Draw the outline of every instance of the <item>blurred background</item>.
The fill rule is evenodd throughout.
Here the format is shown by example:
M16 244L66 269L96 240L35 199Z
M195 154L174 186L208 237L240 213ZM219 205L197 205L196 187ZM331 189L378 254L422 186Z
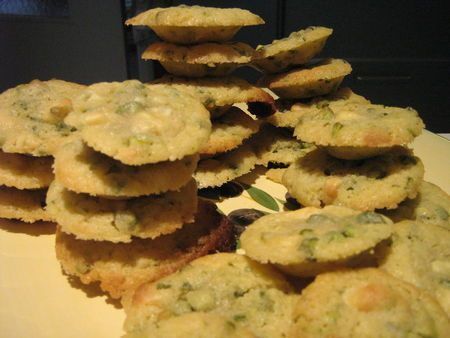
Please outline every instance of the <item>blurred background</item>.
M149 8L175 6L179 4L245 8L259 15L266 21L266 25L243 28L234 39L254 46L269 43L274 39L285 37L291 32L311 25L331 27L334 31L320 57L337 57L346 59L352 64L353 73L342 83L375 103L405 107L410 106L418 110L429 130L442 133L450 132L450 50L449 46L450 26L448 1L418 0L360 0L356 1L336 0L268 0L260 1L230 0L200 1L100 0L0 0L0 91L37 78L43 80L55 78L87 84L103 81L120 81L131 78L147 81L161 75L164 71L158 64L140 59L140 54L156 37L149 29L125 27L123 21ZM242 68L236 71L236 75L254 82L260 75L254 69Z

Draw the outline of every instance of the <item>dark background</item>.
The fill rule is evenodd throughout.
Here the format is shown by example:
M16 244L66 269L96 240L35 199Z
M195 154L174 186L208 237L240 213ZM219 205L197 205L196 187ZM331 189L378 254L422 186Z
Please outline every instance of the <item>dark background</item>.
M201 1L99 0L0 0L0 91L35 78L44 79L57 78L86 84L102 81L119 81L132 78L148 81L162 72L161 67L150 62L143 62L139 57L144 48L157 38L149 29L124 27L123 23L126 18L151 7L163 7L181 4L195 4L219 7L241 7L260 15L267 23L263 26L243 28L234 40L246 42L253 46L270 43L274 39L286 36L291 32L311 25L331 27L334 31L320 57L343 57L352 64L353 73L343 82L356 92L365 96L375 103L399 106L411 106L418 110L429 130L436 132L450 132L450 50L449 46L450 26L448 1L420 1L362 0L356 1L328 0ZM253 81L260 75L252 69L241 69L235 74Z

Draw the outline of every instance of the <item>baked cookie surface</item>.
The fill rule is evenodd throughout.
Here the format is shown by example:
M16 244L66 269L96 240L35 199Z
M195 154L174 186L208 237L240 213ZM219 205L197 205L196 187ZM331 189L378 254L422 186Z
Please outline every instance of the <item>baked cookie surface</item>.
M238 67L250 63L254 52L254 49L248 45L240 42L218 43L207 43L189 46L182 46L165 42L155 42L148 47L144 52L141 57L146 60L158 60L167 72L179 76L195 77L214 76L225 76L231 73Z
M363 160L342 160L329 156L324 150L318 149L307 154L294 163L288 168L283 177L283 183L290 194L305 206L337 205L346 206L357 210L392 209L407 198L414 198L417 194L424 175L424 167L419 158L413 156L409 150L404 148L397 148L390 152L376 157Z
M323 274L317 277L315 281L304 290L295 310L295 323L291 332L292 337L363 337L367 338L384 337L446 337L450 331L450 326L448 318L435 300L431 297L415 287L380 270L371 268L359 270L334 272Z
M5 153L0 150L0 185L3 185L20 189L36 189L48 187L54 177L52 170L53 159L50 157L35 157L14 153Z
M74 100L74 111L65 119L66 123L80 129L81 136L86 143L93 148L127 165L139 165L164 161L173 161L195 153L205 144L210 134L211 126L208 112L198 100L175 89L167 86L160 86L146 85L136 80L129 80L124 82L98 83L90 86Z
M311 207L304 208L297 210L263 216L248 226L240 237L241 247L249 257L262 263L276 264L282 271L299 276L309 276L344 267L349 260L370 250L374 249L377 245L391 236L392 232L392 221L383 215L372 212L361 212L345 207L327 206L322 209Z
M388 272L394 276L429 292L439 302L449 317L450 315L450 286L448 282L450 279L450 232L447 230L435 225L422 223L417 221L405 221L394 224L394 234L392 238L392 243L386 255L380 258L380 268Z
M238 147L244 140L248 138L259 130L260 121L254 119L237 107L231 107L226 113L212 121L212 130L208 142L199 152L202 155L210 155L225 152Z
M256 165L258 161L258 157L255 152L251 144L249 139L246 143L228 152L209 158L200 160L194 175L194 177L197 182L199 189L210 187L216 187L243 175L251 171Z
M193 222L197 207L197 191L195 182L193 180L176 192L169 192L159 195L154 195L124 200L112 200L75 193L66 189L56 181L52 183L48 191L46 201L47 206L46 210L60 226L61 231L75 235L76 239L116 242L130 242L132 237L147 238L155 238L161 235L169 234L180 228L186 223Z
M202 78L192 79L167 75L151 82L157 84L167 85L189 94L199 99L214 117L214 112L219 109L223 115L223 107L227 111L230 106L236 103L248 103L251 114L259 115L253 111L251 105L262 106L257 108L272 113L274 109L274 100L272 96L261 88L248 83L246 80L231 76L220 78Z
M352 69L349 63L341 59L328 59L317 64L311 65L307 67L295 69L288 72L264 77L259 82L262 86L266 86L280 97L287 99L300 99L329 94L337 89L345 76L351 73Z
M291 323L291 311L298 296L290 295L291 287L281 274L272 267L255 262L244 256L230 253L220 253L203 257L194 261L178 272L151 284L143 284L132 297L124 299L124 306L127 316L124 329L128 332L136 334L144 329L147 333L153 331L158 332L159 325L172 318L187 316L190 317L192 313L200 313L215 314L225 317L235 328L245 328L258 337L282 337L286 335Z
M143 283L154 281L177 270L196 258L218 250L228 247L232 234L231 224L217 212L215 207L212 203L201 202L196 217L196 222L187 224L181 229L171 234L152 239L135 239L130 243L119 243L77 240L74 236L65 233L58 229L56 235L56 256L66 274L79 277L82 283L86 284L99 282L102 289L110 294L114 298L120 298L125 293L133 290Z
M64 123L64 118L72 109L72 101L83 90L85 86L60 80L53 79L48 81L33 80L33 81L7 90L0 95L0 141L1 149L6 152L28 154L36 156L45 156L52 155L56 150L63 139L71 133L74 129Z
M310 60L322 50L329 36L332 34L333 30L325 27L316 27L312 26L292 33L286 38L278 40L274 40L271 44L265 45L259 45L256 49L255 57L252 63L262 70L269 73L274 73L282 71L292 65L301 65L306 63Z
M429 182L423 181L420 187L419 192L416 198L412 200L407 200L401 203L397 209L385 211L385 214L396 222L404 220L415 220L422 223L429 224L435 224L450 230L450 197L447 193L437 186Z
M124 164L90 148L79 138L74 137L63 144L55 154L54 168L56 179L65 187L77 193L85 193L95 196L104 196L114 198L133 197L152 194L157 194L167 191L177 190L191 179L198 161L198 155L191 155L175 161L168 161L138 166L130 166Z
M0 186L0 218L13 219L24 221L22 222L32 223L43 220L44 221L52 221L52 219L45 209L45 205L46 191L41 189L37 190L20 190L15 188Z
M227 41L231 39L242 26L257 25L263 24L264 20L247 10L236 8L220 8L197 6L192 6L180 5L180 6L165 8L154 8L144 12L126 21L125 24L130 25L144 25L150 27L162 40L180 44L190 44L211 41Z

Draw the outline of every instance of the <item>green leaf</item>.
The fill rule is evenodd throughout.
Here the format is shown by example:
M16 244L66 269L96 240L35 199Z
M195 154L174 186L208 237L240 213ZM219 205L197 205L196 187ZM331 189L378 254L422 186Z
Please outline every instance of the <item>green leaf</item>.
M279 207L275 199L267 193L264 191L258 188L251 186L247 186L246 190L249 194L253 200L254 200L261 205L265 207L274 211L279 211Z

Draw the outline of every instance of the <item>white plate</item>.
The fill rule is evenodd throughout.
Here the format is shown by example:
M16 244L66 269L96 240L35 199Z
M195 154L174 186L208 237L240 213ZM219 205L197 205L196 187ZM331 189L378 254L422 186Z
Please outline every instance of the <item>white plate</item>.
M50 337L85 338L119 337L123 334L122 325L125 317L123 311L115 304L110 302L106 296L99 293L96 288L82 285L76 282L70 282L68 278L62 274L54 252L54 226L50 224L38 224L30 225L0 220L0 336L9 338L22 337L46 338ZM450 167L450 141L426 131L412 143L416 154L423 160L426 170L425 179L438 185L443 189L450 193L449 171ZM239 197L228 199L219 205L225 213L235 209L248 208L264 209L245 193ZM276 198L284 199L285 188L267 180L263 177L258 177L254 185Z

